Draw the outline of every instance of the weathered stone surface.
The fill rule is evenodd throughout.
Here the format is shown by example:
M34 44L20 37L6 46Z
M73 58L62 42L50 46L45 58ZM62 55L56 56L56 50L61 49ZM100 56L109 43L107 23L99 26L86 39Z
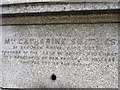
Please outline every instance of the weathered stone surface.
M2 2L3 10L0 6L1 13L5 16L7 14L8 16L3 18L3 25L8 25L8 26L4 26L0 32L0 44L0 56L1 61L2 59L2 64L0 70L3 69L3 73L0 73L0 77L2 76L0 83L3 78L2 87L7 88L32 88L51 87L64 88L66 87L71 88L75 87L80 88L118 88L118 38L118 34L119 25L115 22L119 22L118 13L110 14L100 13L96 17L96 14L84 15L79 14L77 15L62 15L62 16L58 14L57 17L53 15L49 16L38 16L40 15L34 16L33 14L37 13L41 14L42 13L51 13L75 11L82 11L91 10L95 11L102 10L108 11L112 9L120 9L119 3L115 3L111 2L107 3L68 3L64 2L60 3L30 3L30 0L26 1L18 0L4 0ZM24 14L26 14L29 16L20 17ZM95 23L93 24L82 24L84 23ZM17 25L15 26L9 26L10 25ZM40 24L38 25L32 25L34 24ZM31 12L33 16L30 15ZM37 0L33 2L37 2Z
M26 88L24 87L31 88L51 87L64 88L66 87L71 88L75 87L80 88L118 88L118 23L103 23L99 24L69 24L47 25L36 25L14 26L3 26L2 33L2 50L3 74L2 79L3 77L3 87L16 88L14 87L21 88ZM51 77L52 74L56 75L56 80L52 80Z
M20 3L24 3L37 2L119 2L120 0L88 0L90 1L86 0L1 0L2 5L3 4L7 4Z
M2 53L1 49L2 51L2 26L0 26L0 87L2 87L2 58L1 53L2 55L1 51Z
M15 4L11 5L12 4L8 5L3 5L2 12L4 14L24 13L39 13L48 12L46 13L51 12L56 12L71 11L77 11L92 10L107 10L116 9L120 9L118 4L120 3L116 2L102 2L94 3L96 2L92 3L94 2L88 3L78 3L80 2L76 3L62 2L59 2L55 3L32 3L24 4L26 3L21 4L13 5Z

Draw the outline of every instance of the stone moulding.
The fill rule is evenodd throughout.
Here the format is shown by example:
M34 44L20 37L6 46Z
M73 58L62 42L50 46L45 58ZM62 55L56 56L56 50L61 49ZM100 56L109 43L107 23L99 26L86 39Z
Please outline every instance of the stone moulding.
M34 13L24 14L26 13L22 14L11 14L9 15L10 14L3 15L2 25L37 25L52 24L70 24L74 23L75 24L94 23L115 23L120 22L119 18L118 20L119 14L119 10L110 10L106 11L90 11L84 12L86 11L82 12L65 12L49 13Z
M90 1L86 0L1 0L1 3L4 4L12 4L23 3L27 3L40 2L119 2L120 0L88 0Z
M0 8L2 10L2 14L6 14L21 13L36 13L51 12L56 12L71 11L77 11L92 10L107 10L116 9L120 9L119 7L119 3L117 2L105 2L107 3L100 2L96 3L98 2L94 3L96 2L92 3L94 2L88 3L81 3L77 2L79 3L73 2L75 3L67 2L58 2L54 3L56 2L52 3L54 2L44 3L40 3L41 2L37 3L27 3L11 4L2 4Z
M2 11L2 25L18 25L30 24L28 25L37 24L62 24L79 23L100 23L105 22L103 23L110 22L119 22L120 20L118 19L120 10L119 7L119 3L117 2L110 2L102 3L104 2L94 3L79 3L73 2L75 3L67 2L56 2L42 3L38 2L40 3L26 3L20 4L22 3L16 4L2 4L2 7L0 8Z

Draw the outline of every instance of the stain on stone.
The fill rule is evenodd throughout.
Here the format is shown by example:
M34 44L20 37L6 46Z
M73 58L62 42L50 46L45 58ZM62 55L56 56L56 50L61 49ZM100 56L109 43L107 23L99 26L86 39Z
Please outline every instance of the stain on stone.
M54 82L55 81L57 77L55 76L57 75L53 74L52 73L51 78Z

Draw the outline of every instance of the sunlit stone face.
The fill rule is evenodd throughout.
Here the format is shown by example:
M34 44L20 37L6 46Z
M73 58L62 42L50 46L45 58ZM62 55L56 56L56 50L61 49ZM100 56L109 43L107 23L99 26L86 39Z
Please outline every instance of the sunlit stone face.
M2 33L2 57L3 71L2 75L3 83L3 87L31 88L40 88L44 87L51 88L55 87L58 88L86 88L118 88L118 23L102 23L100 24L69 24L47 25L40 25L8 26L3 26Z

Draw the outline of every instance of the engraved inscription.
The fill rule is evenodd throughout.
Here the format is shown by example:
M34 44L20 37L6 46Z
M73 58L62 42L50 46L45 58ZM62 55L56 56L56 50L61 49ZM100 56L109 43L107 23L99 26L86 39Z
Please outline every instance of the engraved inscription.
M71 68L71 73L75 73L74 69L78 69L76 73L83 72L84 77L86 80L85 75L90 77L88 79L93 79L93 76L86 75L87 71L89 73L94 72L93 74L99 72L98 76L102 78L102 75L110 75L112 76L108 78L108 82L110 79L114 81L112 82L111 80L110 85L115 84L113 85L117 86L117 78L113 77L117 75L118 48L118 36L117 23L113 26L110 25L112 24L98 24L92 25L88 24L84 25L85 24L78 25L74 24L72 25L52 25L28 26L23 26L21 29L20 26L3 26L4 30L3 33L2 42L2 55L3 61L4 63L13 62L18 63L24 65L34 65L34 67L43 67L47 70L53 70L53 72L56 67L57 69L55 70L62 70L64 66L65 67L67 67L63 70L67 70L66 71ZM98 83L94 86L90 85L82 85L82 81L78 79L78 82L81 82L78 86L79 87L84 87L82 86L91 87L95 87L100 86L100 83ZM45 67L50 67L54 69L48 69ZM107 84L105 87L112 87ZM95 83L95 81L91 81L91 83ZM80 70L85 70L86 68L86 71L82 71ZM60 73L64 75L64 72ZM102 83L102 81L99 81L103 84L106 82ZM114 70L116 72L113 74ZM107 81L107 79L103 78L104 79ZM79 74L82 75L82 73Z

